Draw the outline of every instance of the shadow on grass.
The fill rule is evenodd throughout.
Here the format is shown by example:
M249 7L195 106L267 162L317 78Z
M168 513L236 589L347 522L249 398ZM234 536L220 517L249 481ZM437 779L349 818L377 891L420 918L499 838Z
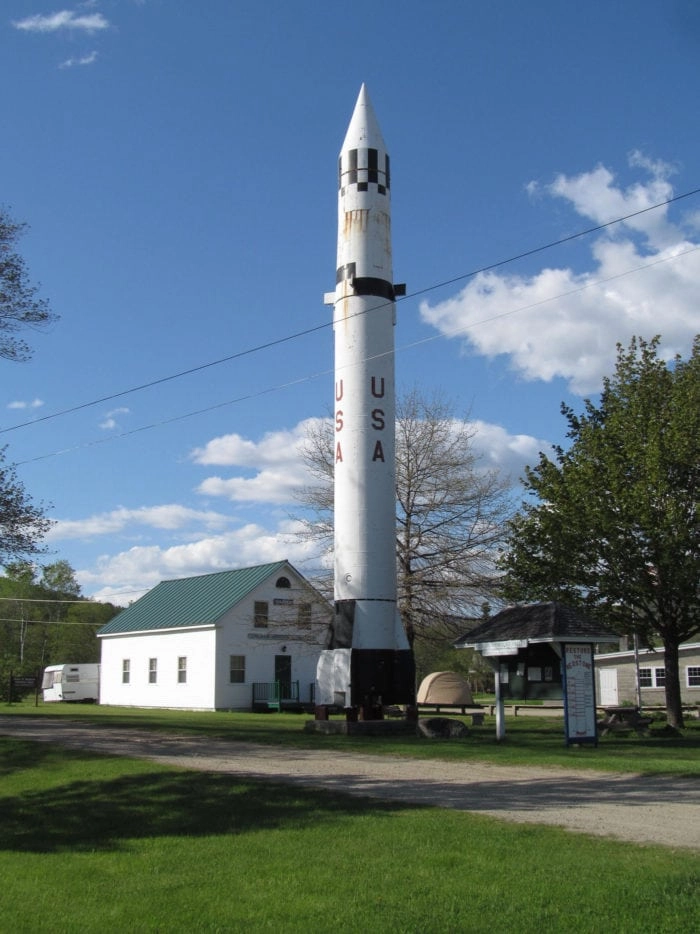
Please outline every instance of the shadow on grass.
M121 849L127 839L173 836L235 835L270 829L297 829L321 822L336 823L346 816L366 812L369 803L345 795L302 789L221 774L159 771L102 780L76 781L57 787L28 792L0 799L0 850L38 853L83 852ZM371 802L372 817L380 818L407 807L400 803ZM36 750L24 767L41 767L41 750ZM91 758L74 752L71 757L74 762ZM24 756L18 755L14 766L21 769Z

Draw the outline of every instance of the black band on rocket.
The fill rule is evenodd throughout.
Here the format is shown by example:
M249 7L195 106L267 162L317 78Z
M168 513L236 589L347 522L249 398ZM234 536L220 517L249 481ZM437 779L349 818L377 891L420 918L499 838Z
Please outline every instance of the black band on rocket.
M355 295L365 295L381 297L391 301L395 300L395 291L392 283L378 278L368 277L357 277L351 280Z

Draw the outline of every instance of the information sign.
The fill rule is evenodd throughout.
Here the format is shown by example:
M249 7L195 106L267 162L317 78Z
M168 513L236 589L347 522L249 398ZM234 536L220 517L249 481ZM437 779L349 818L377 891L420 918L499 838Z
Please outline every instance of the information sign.
M568 744L597 743L594 669L593 658L593 647L589 644L565 644L563 648L563 670L566 740Z

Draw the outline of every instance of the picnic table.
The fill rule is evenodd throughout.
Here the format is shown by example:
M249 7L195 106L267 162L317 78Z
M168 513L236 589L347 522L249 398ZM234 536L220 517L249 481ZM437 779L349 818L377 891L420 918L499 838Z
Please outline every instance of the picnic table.
M630 705L610 706L602 708L605 715L603 719L597 723L600 736L606 735L610 732L634 731L641 735L647 734L652 718L643 716L639 707Z

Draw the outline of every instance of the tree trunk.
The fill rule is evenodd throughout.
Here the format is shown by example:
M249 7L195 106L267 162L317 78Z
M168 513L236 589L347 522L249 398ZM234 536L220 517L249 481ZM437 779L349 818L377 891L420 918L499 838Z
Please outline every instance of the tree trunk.
M679 645L678 640L670 639L664 639L664 652L666 714L668 724L677 729L683 728L684 724L679 671Z

